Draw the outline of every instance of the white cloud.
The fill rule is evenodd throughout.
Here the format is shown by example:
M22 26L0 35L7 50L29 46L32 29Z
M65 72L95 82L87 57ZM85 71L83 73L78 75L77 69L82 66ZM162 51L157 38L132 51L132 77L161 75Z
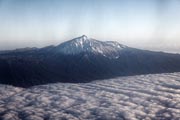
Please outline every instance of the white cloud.
M48 119L46 120L71 119L75 120L82 119L101 119L105 120L114 119L120 120L121 119L135 120L144 119L176 119L180 118L180 101L179 103L180 95L180 83L179 79L180 73L170 73L168 74L163 74L145 75L125 77L121 77L113 79L106 80L96 81L89 83L75 84L65 83L61 83L38 86L35 86L28 89L24 89L8 86L0 85L0 104L0 117L4 120L21 120L19 119L28 120L39 120Z

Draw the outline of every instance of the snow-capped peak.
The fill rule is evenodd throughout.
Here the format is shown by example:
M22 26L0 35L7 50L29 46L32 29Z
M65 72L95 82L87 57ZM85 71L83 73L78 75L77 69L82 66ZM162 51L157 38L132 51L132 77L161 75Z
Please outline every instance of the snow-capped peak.
M89 38L85 35L83 35L80 37L84 40L87 40Z
M119 57L119 52L123 49L127 47L127 46L122 45L117 42L113 41L108 41L104 42L100 41L90 38L89 39L86 35L82 35L82 36L75 38L69 41L63 43L57 46L57 50L62 53L65 54L72 55L81 53L86 52L90 52L96 54L100 54L106 57L110 57L117 58Z

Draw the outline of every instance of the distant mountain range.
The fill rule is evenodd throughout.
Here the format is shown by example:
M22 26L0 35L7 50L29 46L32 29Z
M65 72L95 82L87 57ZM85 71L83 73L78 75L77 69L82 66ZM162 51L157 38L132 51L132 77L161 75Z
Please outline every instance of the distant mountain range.
M63 43L57 46L49 46L42 48L28 48L20 49L9 51L0 51L0 83L23 87L29 87L35 85L51 83L60 82L69 82L73 83L82 82L87 82L98 79L103 79L115 77L120 76L125 76L141 74L159 73L176 72L180 71L180 54L174 54L144 50L137 49L126 46L113 41L108 41L104 42L90 38L84 35L82 36Z

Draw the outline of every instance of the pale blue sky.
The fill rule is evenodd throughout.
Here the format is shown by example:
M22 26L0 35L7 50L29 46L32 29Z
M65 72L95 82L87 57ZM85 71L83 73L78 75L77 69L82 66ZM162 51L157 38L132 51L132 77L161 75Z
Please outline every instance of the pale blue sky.
M156 50L160 50L172 52L180 52L180 0L0 0L0 49L12 49L24 47L42 47L48 45L54 44L58 44L66 40L85 34L89 37L98 39L103 40L114 40L132 47L136 47L145 49Z

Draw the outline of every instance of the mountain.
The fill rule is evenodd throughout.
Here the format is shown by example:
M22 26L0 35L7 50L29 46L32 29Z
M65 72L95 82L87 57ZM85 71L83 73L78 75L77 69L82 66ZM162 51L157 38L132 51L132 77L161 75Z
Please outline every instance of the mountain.
M126 48L126 46L122 45L117 42L111 41L103 42L90 38L86 37L88 36L83 35L83 36L76 38L72 40L59 45L58 47L57 45L57 51L61 53L69 55L73 55L88 52L92 53L97 55L100 54L106 57L113 58L118 58L119 56L119 52L124 48Z
M177 72L180 71L180 55L160 52L156 52L132 48L118 43L119 42L108 41L104 42L90 38L84 35L82 36L68 41L56 46L49 46L42 48L27 48L18 50L10 51L6 51L0 52L0 83L23 87L29 87L35 85L51 83L62 82L68 82L73 83L94 81L92 80L110 78L120 76L125 76L142 74L157 73Z

